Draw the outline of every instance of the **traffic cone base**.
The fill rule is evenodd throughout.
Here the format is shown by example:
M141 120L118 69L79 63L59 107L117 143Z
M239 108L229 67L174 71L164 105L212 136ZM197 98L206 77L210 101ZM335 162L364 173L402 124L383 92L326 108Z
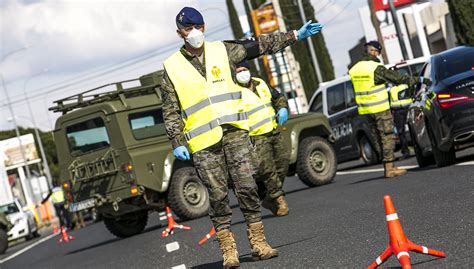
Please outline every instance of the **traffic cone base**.
M68 234L65 227L63 226L61 226L61 237L58 242L58 243L62 243L64 242L68 243L70 241L75 240L75 237Z
M198 242L198 245L201 246L203 244L213 236L216 232L214 226L209 233Z
M172 216L171 209L168 207L166 207L166 212L168 223L168 225L166 229L162 232L162 236L163 238L169 236L169 235L174 233L174 229L191 230L191 227L182 225L175 222L175 221Z
M390 196L386 195L384 198L386 217L390 240L389 244L385 250L372 264L368 266L369 269L376 268L387 260L392 255L396 255L397 259L404 269L410 269L411 265L409 251L413 251L433 256L442 257L446 256L444 252L430 249L424 246L418 245L413 243L406 238Z

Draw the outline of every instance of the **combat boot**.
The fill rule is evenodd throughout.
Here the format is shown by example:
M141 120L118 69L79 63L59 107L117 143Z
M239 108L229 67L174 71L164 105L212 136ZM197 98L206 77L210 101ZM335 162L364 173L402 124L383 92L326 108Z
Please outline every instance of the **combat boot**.
M407 172L407 170L395 167L393 162L386 162L388 163L384 163L384 171L385 169L384 176L387 178L391 178L405 175Z
M251 248L252 256L255 260L264 260L279 256L278 255L278 250L274 249L268 244L264 235L263 225L261 221L256 223L249 224L247 231L248 236Z
M222 254L223 258L223 268L225 269L236 268L240 266L239 258L239 254L238 254L235 240L230 230L226 229L216 233L216 234Z
M284 195L279 196L278 198L274 199L269 198L268 195L267 196L262 202L262 207L263 207L269 210L276 216L285 216L289 214L289 210L288 205L284 197Z

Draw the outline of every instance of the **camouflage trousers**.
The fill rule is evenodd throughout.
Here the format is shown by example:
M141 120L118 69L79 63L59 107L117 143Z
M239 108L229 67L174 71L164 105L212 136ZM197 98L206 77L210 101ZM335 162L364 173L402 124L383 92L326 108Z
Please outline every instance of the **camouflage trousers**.
M206 187L208 191L210 204L209 214L216 231L220 231L226 229L230 229L232 213L229 201L229 185L233 187L239 203L240 208L248 225L249 224L261 221L261 211L256 183L252 176L255 169L252 162L251 154L252 148L249 136L247 131L241 130L229 125L223 125L224 132L222 140L218 143L210 147L193 154L193 159L194 165L202 182Z
M254 147L256 157L257 169L254 177L259 187L259 193L261 199L267 195L273 199L285 194L282 188L289 166L289 151L284 143L282 135L279 133L272 133L251 137Z
M392 162L395 160L394 155L395 144L394 137L394 123L390 109L382 112L367 115L369 123L371 124L371 134L377 142L375 146L375 150L380 154L382 154L384 163L388 162Z

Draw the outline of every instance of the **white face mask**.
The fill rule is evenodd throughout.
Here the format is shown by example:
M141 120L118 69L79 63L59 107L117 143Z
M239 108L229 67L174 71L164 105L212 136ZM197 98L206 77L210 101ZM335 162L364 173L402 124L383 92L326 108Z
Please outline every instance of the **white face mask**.
M204 42L204 35L201 31L194 28L193 29L188 35L185 39L185 41L189 43L193 48L199 48L203 46Z
M245 85L250 81L251 77L250 71L242 71L238 73L237 72L236 77L237 81L241 84Z

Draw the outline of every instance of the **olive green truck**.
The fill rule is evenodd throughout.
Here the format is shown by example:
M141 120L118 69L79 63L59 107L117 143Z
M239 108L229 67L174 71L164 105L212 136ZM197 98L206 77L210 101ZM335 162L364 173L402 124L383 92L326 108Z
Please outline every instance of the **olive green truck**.
M193 219L207 214L209 205L207 190L200 181L191 162L184 162L174 158L171 145L167 137L163 120L159 88L162 71L143 76L138 79L108 84L73 96L56 101L52 111L62 113L56 122L54 137L59 161L61 182L69 210L73 212L94 208L99 212L106 226L111 233L119 237L127 237L141 232L145 228L150 210L162 211L168 204L181 219ZM326 184L334 178L337 162L331 144L330 126L326 117L318 113L308 113L291 117L283 129L284 139L291 147L291 153L289 175L297 175L306 185L313 186Z

